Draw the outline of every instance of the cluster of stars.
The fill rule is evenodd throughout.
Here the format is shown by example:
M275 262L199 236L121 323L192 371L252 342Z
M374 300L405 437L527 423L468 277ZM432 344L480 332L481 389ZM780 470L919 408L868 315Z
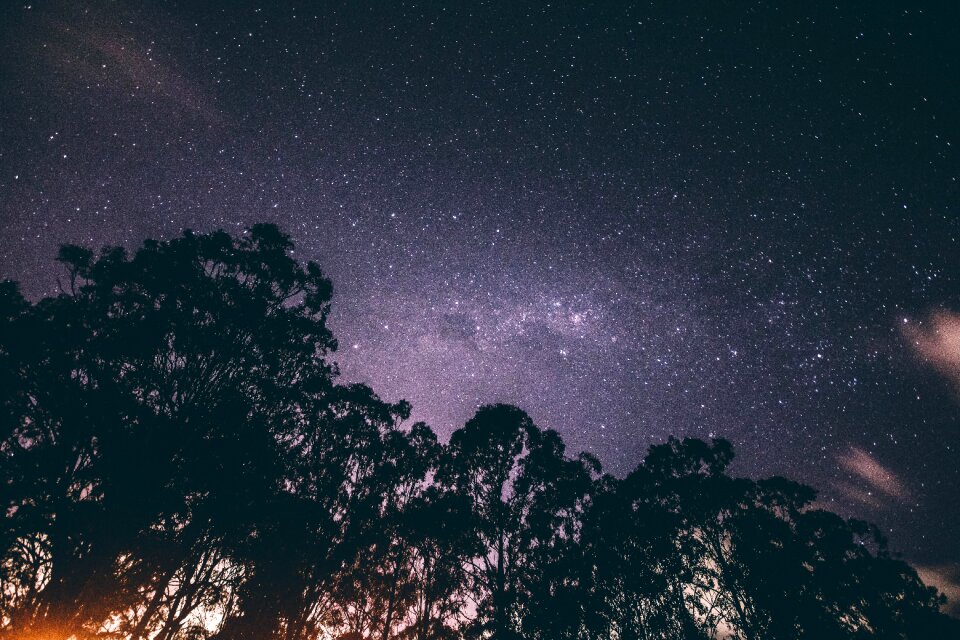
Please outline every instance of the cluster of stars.
M144 9L128 2L5 6L0 12L0 277L17 278L32 297L57 293L53 259L62 242L135 245L146 237L168 238L188 228L240 230L259 221L277 222L294 237L297 258L317 260L335 282L333 328L342 345L337 357L345 378L370 383L384 398L409 398L416 414L446 436L484 402L519 403L541 424L559 430L573 450L591 450L616 474L628 473L650 445L671 435L730 438L740 455L739 473L790 475L817 486L832 507L879 521L898 534L893 544L926 563L948 560L960 527L955 451L960 444L960 413L948 385L911 353L902 327L931 310L960 305L956 131L955 15L914 9L865 11L849 5L788 8L763 1L701 11L627 3L516 5L484 1L459 4L401 2L246 6L161 2Z

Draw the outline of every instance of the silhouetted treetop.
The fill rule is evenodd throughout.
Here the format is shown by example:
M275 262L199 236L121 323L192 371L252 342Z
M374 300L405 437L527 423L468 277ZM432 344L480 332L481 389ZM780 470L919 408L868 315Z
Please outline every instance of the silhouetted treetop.
M257 225L236 238L221 231L146 242L135 251L64 246L57 257L64 269L60 294L31 303L8 281L0 288L0 638L180 640L448 640L835 639L960 637L957 622L940 612L943 599L890 551L877 528L816 508L814 489L779 477L757 480L730 476L733 447L725 440L672 439L657 445L622 479L603 474L599 460L587 454L569 455L559 432L540 428L520 407L484 404L445 444L423 421L410 424L410 403L384 401L367 385L340 383L330 356L337 344L327 325L333 286L316 264L295 261L291 239L273 225Z

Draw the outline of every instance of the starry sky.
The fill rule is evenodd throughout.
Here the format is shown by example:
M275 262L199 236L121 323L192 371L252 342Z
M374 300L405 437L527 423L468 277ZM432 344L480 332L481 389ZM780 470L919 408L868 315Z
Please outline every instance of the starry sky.
M145 237L170 238L185 229L238 231L259 221L276 222L294 237L297 257L318 261L335 282L333 324L344 379L368 382L387 400L405 398L444 437L483 403L501 401L522 405L541 426L558 429L572 449L594 452L617 475L631 470L649 445L670 436L727 437L740 453L735 472L752 475L784 474L816 486L826 507L877 522L924 576L960 593L960 373L960 222L958 216L959 11L945 2L312 2L161 2L25 0L0 7L0 277L17 279L32 298L57 293L55 251L64 242L135 247Z

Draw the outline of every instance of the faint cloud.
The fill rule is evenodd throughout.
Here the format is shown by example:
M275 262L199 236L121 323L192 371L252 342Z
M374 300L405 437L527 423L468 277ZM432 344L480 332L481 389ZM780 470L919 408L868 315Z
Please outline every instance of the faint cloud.
M14 40L21 54L17 59L5 61L10 67L55 90L69 92L98 90L108 92L118 104L137 104L156 112L163 118L199 118L209 124L222 125L224 117L216 102L214 94L192 79L182 67L183 54L171 46L157 41L144 24L159 18L129 9L121 3L82 3L52 2L29 19Z
M867 452L855 446L851 446L848 451L838 458L839 465L853 476L853 483L839 482L834 486L848 498L856 502L879 508L888 500L903 502L910 501L910 493L903 481L892 471Z
M208 121L219 123L221 116L211 97L201 91L171 66L160 61L156 45L143 45L130 33L108 30L90 26L79 28L63 23L55 23L53 27L58 36L55 41L60 45L52 49L52 61L79 80L100 80L100 85L152 104L159 100L174 112L191 113Z
M936 587L947 599L947 603L944 609L947 613L956 617L960 617L960 565L952 564L943 565L914 565L921 579L926 585Z
M960 314L942 311L933 314L924 322L912 323L905 320L902 328L903 334L917 356L948 379L953 385L956 391L960 394Z

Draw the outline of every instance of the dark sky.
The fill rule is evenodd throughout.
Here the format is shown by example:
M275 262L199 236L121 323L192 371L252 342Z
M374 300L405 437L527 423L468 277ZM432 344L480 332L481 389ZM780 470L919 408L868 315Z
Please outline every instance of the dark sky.
M337 356L346 379L367 381L388 400L404 397L444 436L463 423L480 402L519 403L541 426L558 428L573 450L591 450L616 474L632 469L649 445L670 435L729 438L739 451L738 473L787 475L817 486L827 506L880 523L898 549L943 582L960 576L960 403L960 222L958 218L959 17L949 2L675 2L652 3L328 2L309 3L89 2L4 2L0 21L0 276L20 280L30 296L56 293L54 257L59 243L136 245L145 237L169 238L185 229L238 231L258 221L277 222L296 239L298 257L318 260L336 284L333 326L342 346Z

